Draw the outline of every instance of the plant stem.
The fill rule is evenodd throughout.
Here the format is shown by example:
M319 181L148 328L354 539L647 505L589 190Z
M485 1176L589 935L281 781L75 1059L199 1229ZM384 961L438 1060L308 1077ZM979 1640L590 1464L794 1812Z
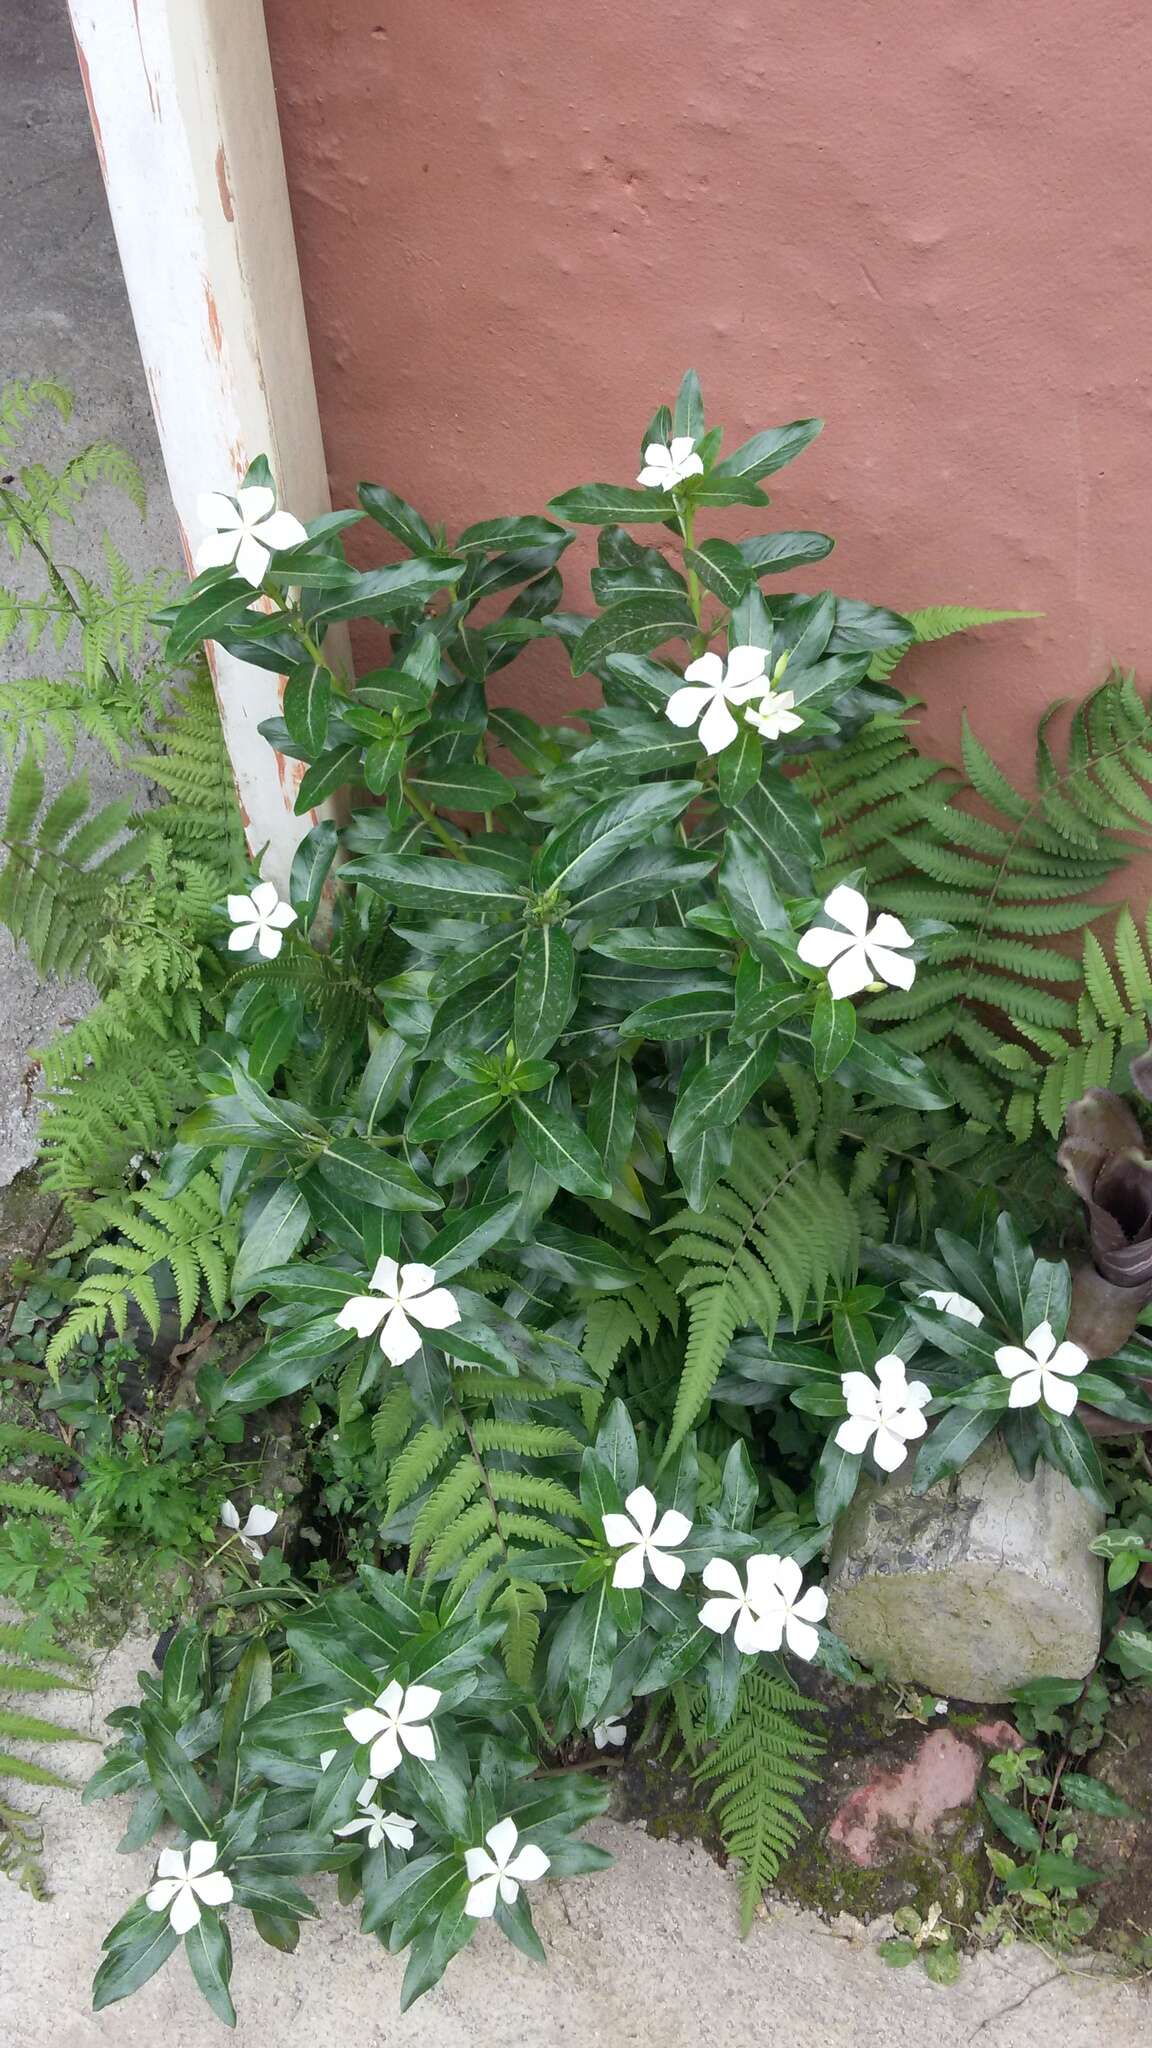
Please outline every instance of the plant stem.
M467 858L462 849L441 824L431 807L413 791L406 779L402 778L401 787L405 799L418 814L427 826L452 856L457 859Z

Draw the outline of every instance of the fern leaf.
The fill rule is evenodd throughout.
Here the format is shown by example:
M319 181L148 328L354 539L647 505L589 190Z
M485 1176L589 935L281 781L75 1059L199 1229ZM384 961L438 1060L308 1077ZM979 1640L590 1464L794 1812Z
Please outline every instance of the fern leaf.
M820 1776L815 1767L825 1747L821 1739L802 1724L802 1716L822 1711L816 1703L798 1692L786 1679L768 1674L761 1666L745 1664L733 1718L710 1752L692 1770L697 1784L713 1784L708 1810L716 1812L726 1848L742 1865L740 1889L742 1935L747 1935L762 1898L807 1823L800 1802L806 1786Z

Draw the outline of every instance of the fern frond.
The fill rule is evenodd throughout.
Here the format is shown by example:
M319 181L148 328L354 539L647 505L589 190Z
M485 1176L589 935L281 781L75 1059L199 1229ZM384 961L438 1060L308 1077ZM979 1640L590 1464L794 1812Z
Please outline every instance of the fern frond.
M914 638L896 647L883 649L873 656L868 675L874 680L885 680L913 646L929 643L990 624L1037 617L1041 614L1008 610L984 609L952 605L939 605L905 613L915 629Z
M849 1285L858 1252L859 1223L856 1211L834 1175L820 1168L810 1156L812 1133L795 1133L780 1124L768 1129L741 1128L736 1135L732 1161L716 1184L707 1214L684 1209L660 1228L675 1234L663 1258L677 1269L677 1288L688 1304L689 1323L683 1368L665 1455L670 1456L690 1429L717 1376L736 1330L749 1324L759 1327L771 1343L784 1301L798 1323L809 1303L820 1314L830 1281Z
M134 1303L154 1333L160 1325L157 1273L169 1274L175 1286L182 1329L187 1327L203 1294L216 1314L222 1314L226 1304L227 1282L236 1248L237 1224L220 1216L218 1182L211 1172L200 1172L180 1194L162 1197L146 1188L90 1203L66 1250L88 1249L87 1269L76 1289L69 1314L52 1337L44 1361L54 1375L84 1334L102 1335L110 1322L117 1335L124 1335L130 1306Z
M693 1767L694 1782L714 1785L707 1808L716 1813L727 1851L743 1865L740 1884L741 1932L747 1936L763 1896L807 1824L800 1802L806 1786L819 1778L815 1767L825 1747L820 1737L804 1726L801 1717L822 1711L817 1703L801 1694L783 1677L770 1675L761 1665L745 1664L733 1718L709 1753Z

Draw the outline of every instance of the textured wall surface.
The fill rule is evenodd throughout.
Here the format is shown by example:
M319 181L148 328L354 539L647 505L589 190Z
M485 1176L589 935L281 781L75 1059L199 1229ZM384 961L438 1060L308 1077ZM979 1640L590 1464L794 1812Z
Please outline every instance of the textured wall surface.
M1042 610L1044 620L920 657L904 674L930 697L929 732L951 751L963 702L1009 757L1050 695L1082 692L1113 661L1143 659L1152 489L1152 242L1147 115L1152 16L1132 0L1006 5L1004 0L888 0L817 8L808 0L653 0L391 6L384 0L266 0L333 490L342 503L360 475L383 480L449 522L538 506L554 491L591 478L631 480L641 427L690 362L700 371L711 418L728 423L731 446L755 427L817 412L829 421L824 439L775 481L772 524L823 527L840 540L827 575L839 592L906 605L951 600ZM561 657L552 649L527 655L509 674L510 691L560 683ZM744 512L721 515L715 531L753 530Z

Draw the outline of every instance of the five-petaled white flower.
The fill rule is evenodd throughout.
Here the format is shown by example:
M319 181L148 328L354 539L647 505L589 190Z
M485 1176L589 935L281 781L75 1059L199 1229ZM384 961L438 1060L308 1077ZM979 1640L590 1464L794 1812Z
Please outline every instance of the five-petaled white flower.
M670 445L651 443L645 449L645 465L636 479L642 486L670 491L690 476L704 473L702 459L694 451L694 438L690 436L679 436L672 439Z
M919 1298L935 1307L938 1311L955 1319L962 1320L975 1327L982 1326L984 1314L977 1304L955 1291L939 1290L924 1290Z
M486 1848L481 1846L468 1849L465 1853L466 1872L471 1886L465 1902L465 1912L473 1918L488 1918L494 1914L498 1898L511 1907L519 1895L520 1884L539 1880L551 1866L549 1857L534 1844L527 1844L516 1854L519 1832L513 1818L507 1817L494 1825L485 1835Z
M746 1582L742 1581L737 1567L725 1558L714 1558L706 1565L702 1575L704 1585L717 1596L705 1602L700 1611L701 1624L719 1634L725 1634L735 1621L734 1639L736 1647L742 1654L751 1655L761 1650L778 1647L780 1639L779 1628L764 1630L761 1619L763 1604L774 1608L778 1583L779 1558L762 1554L747 1559Z
M253 1504L242 1527L237 1509L231 1500L226 1500L221 1507L220 1523L236 1533L239 1541L248 1552L257 1559L262 1559L263 1553L260 1544L256 1539L269 1534L278 1520L277 1512L259 1504Z
M250 894L230 894L227 899L228 915L234 927L227 942L231 951L249 950L255 943L262 958L273 959L279 954L283 941L283 931L296 921L297 913L290 904L281 900L274 885L267 881L255 885Z
M850 886L840 885L824 900L823 912L842 928L839 932L824 926L813 926L799 939L798 956L807 964L826 969L829 989L834 998L846 1000L878 981L905 989L912 985L917 970L914 961L899 950L912 946L913 940L900 920L888 913L879 914L872 928L868 929L869 909L865 896Z
M309 539L305 527L291 513L275 510L275 494L268 486L254 485L239 488L234 498L216 492L202 493L198 500L198 515L203 525L217 530L208 533L196 549L195 566L198 572L234 564L238 574L257 589L263 583L272 553L298 546Z
M822 1587L811 1586L804 1590L801 1567L792 1558L769 1555L748 1562L760 1566L755 1583L755 1596L760 1638L758 1649L777 1651L783 1641L794 1654L809 1662L815 1657L819 1647L819 1634L815 1625L827 1612L827 1597Z
M907 1381L905 1362L894 1354L876 1360L875 1381L859 1370L841 1374L842 1389L850 1414L836 1432L835 1443L850 1454L862 1454L871 1440L876 1464L885 1472L893 1472L906 1460L908 1442L923 1436L928 1426L922 1409L931 1399L931 1389L920 1380Z
M413 1262L400 1267L395 1259L385 1254L378 1260L368 1285L374 1292L349 1298L337 1317L337 1325L366 1339L379 1329L381 1348L392 1365L399 1366L418 1352L424 1340L415 1325L434 1330L447 1329L460 1321L460 1309L450 1290L435 1287L435 1268Z
M641 1485L628 1495L625 1502L626 1513L607 1513L602 1518L604 1535L609 1547L623 1549L615 1565L612 1582L616 1588L631 1589L641 1587L648 1568L655 1579L669 1590L679 1589L686 1568L682 1560L666 1553L684 1542L692 1527L691 1521L677 1509L666 1509L657 1524L657 1504L651 1490Z
M405 1688L394 1679L378 1697L373 1706L356 1709L343 1716L344 1726L358 1744L371 1744L369 1766L372 1777L380 1781L392 1774L402 1761L402 1749L425 1761L433 1761L436 1755L435 1733L427 1724L439 1703L442 1694L436 1688L417 1684Z
M395 1812L385 1813L381 1803L373 1799L365 1799L362 1792L358 1800L360 1811L356 1817L333 1832L339 1837L349 1837L366 1832L368 1849L377 1849L386 1841L406 1851L413 1847L415 1822Z
M773 742L802 726L804 722L803 716L795 710L795 697L792 691L771 690L761 698L759 704L750 705L745 715L747 723L769 742Z
M1050 1324L1045 1320L1024 1338L1024 1348L1008 1345L997 1349L995 1357L1000 1373L1011 1382L1008 1405L1012 1410L1034 1405L1043 1399L1051 1409L1064 1416L1072 1415L1077 1403L1078 1389L1069 1382L1083 1372L1088 1362L1087 1352L1070 1340L1058 1344Z
M767 686L764 673L765 651L751 646L738 646L730 649L726 662L715 652L704 653L685 669L685 684L671 694L665 707L666 715L677 727L688 728L699 721L698 737L709 756L720 753L738 737L740 728L730 706L747 704L754 697L764 697Z
M201 1903L213 1908L229 1904L233 1896L232 1882L225 1873L214 1868L218 1852L216 1842L200 1839L191 1843L186 1855L172 1848L164 1848L159 1852L155 1881L146 1896L146 1904L154 1912L160 1913L170 1909L170 1925L176 1934L185 1935L201 1921Z
M597 1750L603 1750L609 1747L622 1747L627 1739L627 1729L624 1721L618 1718L610 1718L592 1724L592 1737Z

